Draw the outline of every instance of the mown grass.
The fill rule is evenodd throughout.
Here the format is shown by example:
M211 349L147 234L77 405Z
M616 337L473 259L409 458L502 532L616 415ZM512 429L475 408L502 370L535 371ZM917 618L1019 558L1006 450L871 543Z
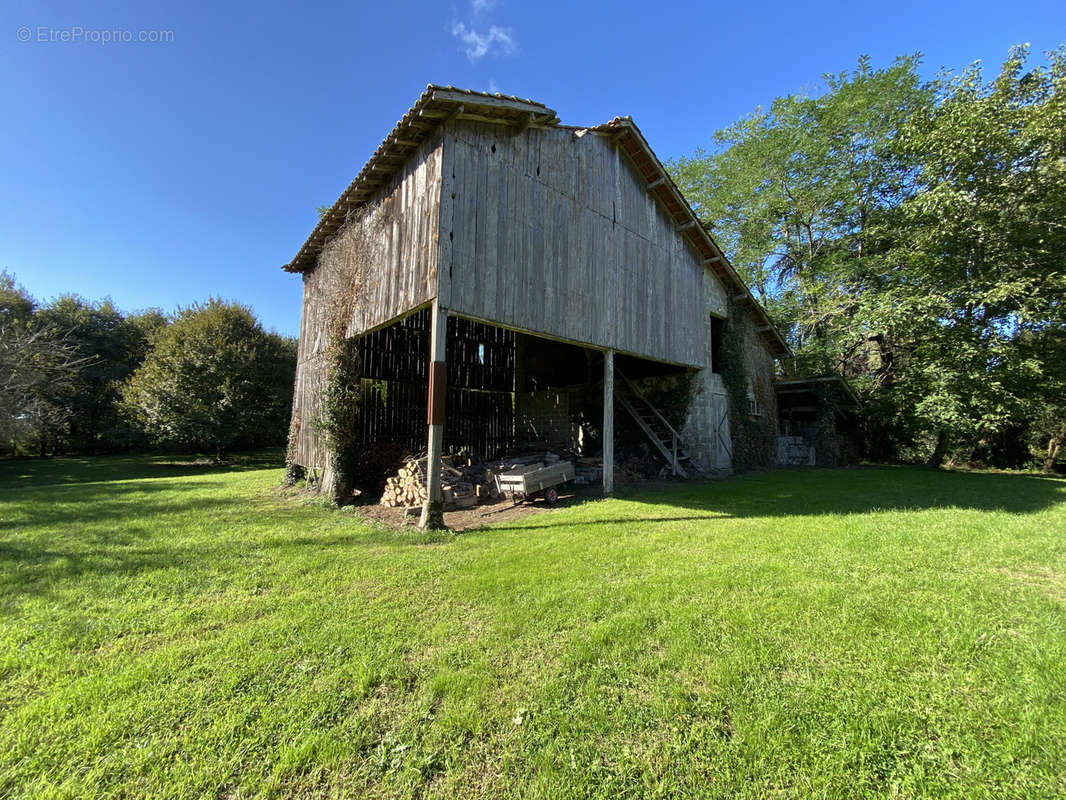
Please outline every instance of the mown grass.
M430 537L395 532L277 494L279 468L224 469L147 459L102 459L0 463L0 797L250 797L1062 797L1066 787L1066 481L1022 476L942 473L897 468L773 473L586 504L461 535Z

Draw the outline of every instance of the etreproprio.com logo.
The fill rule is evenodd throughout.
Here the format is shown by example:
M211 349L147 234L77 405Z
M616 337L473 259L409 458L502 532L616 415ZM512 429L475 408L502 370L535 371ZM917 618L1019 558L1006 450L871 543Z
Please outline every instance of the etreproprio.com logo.
M139 43L169 43L174 41L174 30L132 30L124 28L93 28L77 25L63 27L39 26L19 26L16 31L16 39L21 42L33 43L112 44Z

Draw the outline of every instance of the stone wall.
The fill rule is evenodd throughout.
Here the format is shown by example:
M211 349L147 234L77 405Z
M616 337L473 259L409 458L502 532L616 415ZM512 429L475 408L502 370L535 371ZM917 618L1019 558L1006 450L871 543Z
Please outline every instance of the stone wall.
M774 390L775 362L756 332L751 317L732 308L727 327L728 335L734 337L740 354L744 381L735 386L728 383L736 377L725 376L730 402L730 413L733 449L732 458L734 471L772 468L776 462L777 404ZM756 401L758 413L752 414L749 410L749 387Z

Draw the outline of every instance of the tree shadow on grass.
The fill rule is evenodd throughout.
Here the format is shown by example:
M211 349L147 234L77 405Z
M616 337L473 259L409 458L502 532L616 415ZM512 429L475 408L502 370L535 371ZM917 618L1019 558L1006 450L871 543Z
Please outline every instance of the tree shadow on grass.
M1043 476L942 471L890 466L873 466L856 469L779 471L741 476L725 481L681 483L666 489L624 491L619 499L652 507L667 506L673 512L665 515L638 514L575 523L566 519L552 520L550 515L515 525L487 525L479 531L523 530L557 528L572 525L648 524L730 518L774 518L951 509L1028 514L1042 512L1058 504L1066 504L1066 480Z
M280 468L284 466L284 453L278 447L234 454L226 463L218 464L208 455L118 455L50 458L41 459L21 458L0 459L0 491L7 489L23 490L27 488L74 484L182 477L198 475Z
M20 594L32 594L36 598L54 591L66 582L86 576L101 577L120 575L133 575L152 570L183 568L195 563L218 563L226 548L222 546L202 547L158 545L137 547L108 545L93 547L64 547L58 542L43 546L35 542L15 541L2 541L0 545L0 594L5 600L13 599Z
M22 493L12 505L6 506L0 501L0 533L33 527L60 527L76 533L78 537L93 536L113 537L131 528L131 524L163 514L178 514L193 510L199 511L233 504L234 498L204 498L202 484L185 481L130 480L121 482L73 484L49 487L49 492ZM108 527L105 523L114 523L114 527Z
M147 571L176 568L186 569L218 564L236 548L221 532L217 540L184 544L168 540L166 525L160 522L159 515L184 513L194 510L208 513L232 505L231 498L199 498L179 503L170 498L158 501L138 501L137 512L133 513L129 502L92 503L74 517L69 512L57 511L54 516L34 524L48 526L40 533L19 536L19 529L27 526L16 523L7 531L9 521L0 522L0 597L6 600L21 594L46 595L72 580L88 576L131 575Z
M223 525L217 527L217 537L196 535L196 542L183 543L192 529L248 500L221 489L204 493L205 484L196 480L137 480L46 485L35 491L0 493L0 598L17 593L47 594L73 578L131 573L175 567L199 569L216 563L245 546L234 543ZM262 518L250 513L247 519L235 524L260 524Z

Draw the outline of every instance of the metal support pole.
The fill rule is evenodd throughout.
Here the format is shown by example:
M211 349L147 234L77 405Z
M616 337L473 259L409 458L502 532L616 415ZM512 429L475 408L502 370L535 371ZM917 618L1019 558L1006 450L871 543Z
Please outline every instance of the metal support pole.
M431 336L429 382L427 414L428 435L426 479L427 498L424 502L419 525L421 529L444 529L441 484L441 466L443 431L445 419L446 381L446 355L447 311L435 300L431 312Z
M603 407L603 488L605 496L613 493L614 487L614 350L607 350L604 355L604 384Z

